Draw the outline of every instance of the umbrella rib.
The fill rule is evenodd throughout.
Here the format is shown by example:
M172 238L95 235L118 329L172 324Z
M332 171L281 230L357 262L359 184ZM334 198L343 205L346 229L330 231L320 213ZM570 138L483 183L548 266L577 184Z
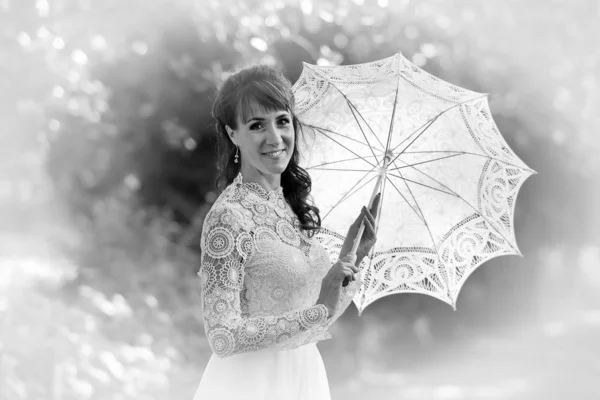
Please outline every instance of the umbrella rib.
M391 143L391 139L394 125L396 110L397 103L398 99L399 87L399 82L400 80L399 77L396 81L397 84L395 94L394 103L392 109L392 113L390 122L390 126L386 143L385 152L384 154L387 156L389 148ZM400 63L398 63L398 76L400 73Z
M428 121L422 126L415 131L405 139L397 146L394 148L392 152L393 152L404 143L412 136L420 130L422 131L406 146L405 150L408 148L430 127L442 114L438 114L432 119ZM396 160L402 153L403 155L403 150L396 155L392 161L392 162Z
M353 109L354 108L361 117L373 135L377 140L382 147L384 147L383 145L368 123L345 94L342 91L339 87L327 77L315 69L313 68L309 68L314 72L319 75L325 80L327 81L343 96L347 103L365 139L370 148L373 148L366 136L360 124L357 119ZM379 161L377 158L373 152L373 154L379 165Z
M436 255L438 260L438 266L439 264L438 270L441 270L442 265L442 261L439 255L439 252L434 240L433 235L426 220L425 216L419 205L406 180L402 176L401 179L405 184L419 211L422 216L424 224L429 234ZM449 291L449 282L447 281L447 277L443 276L443 279L446 286L445 290ZM398 173L402 175L401 172Z
M367 147L373 147L369 144L363 143L356 139L345 136L339 133L329 129L321 127L313 126L315 125L304 124L304 126L311 128L328 132L342 137L346 139L350 140ZM378 149L376 150L380 151L382 150Z
M395 188L398 193L405 201L408 206L412 209L422 222L425 222L422 215L419 214L410 203L406 198L396 186L391 179L389 179L386 175L386 181L387 179L394 188ZM397 175L389 174L395 176Z
M309 169L313 170L332 171L340 171L359 172L372 172L373 170L374 169L368 170L357 169L337 168L327 168L313 167L309 167L311 168L306 168Z
M390 170L399 170L405 168L414 166L433 162L438 161L449 158L455 157L464 154L460 153L462 154L454 154L443 157L437 158L430 160L422 161L417 163L411 164L409 164L395 168L389 169Z
M476 156L485 158L496 161L501 162L505 164L519 169L524 170L531 172L535 172L534 171L528 168L524 168L518 165L509 162L505 160L494 157L490 157L489 155L475 153L469 152L463 152L463 154Z
M448 192L446 192L442 190L425 184L400 176L393 174L388 174L390 175L403 180L419 185L426 187L430 189L435 190L448 195L455 197L460 197L454 193Z
M413 166L411 167L417 171L426 176L430 179L442 186L451 192L459 199L471 208L485 220L496 232L499 235L507 242L512 249L519 253L517 249L515 249L513 245L498 229L495 225L490 222L488 218L486 218L483 214L467 201L451 189L426 173L417 168ZM401 159L399 161L404 163Z
M355 183L338 201L325 215L323 218L323 220L343 201L351 196L349 194L355 187L359 185L360 182L368 176L368 174L365 174L362 178ZM366 182L357 190L353 193L353 194L357 192L370 182L378 176L374 175L371 179Z
M356 112L361 118L365 123L373 135L377 140L382 147L383 147L383 143L379 140L379 138L375 133L369 124L365 119L360 112L352 102L342 93L351 109L354 109ZM363 134L364 136L364 132L363 130ZM370 142L369 145L371 146ZM360 128L360 123L359 126Z
M488 96L487 94L480 96L457 103L441 112L431 119L427 121L413 132L393 149L393 152L395 152L397 148L401 146L411 137L416 133L423 129L419 135L407 146L406 146L405 150L411 146L414 141L420 137L427 129L438 118L449 111L457 107L467 103L471 101L475 101ZM400 154L404 152L403 150Z
M397 148L401 146L414 135L418 132L421 131L422 134L438 117L442 114L437 114L436 116L431 119L428 120L423 124L415 130L396 146L392 150L392 152L395 152ZM408 145L407 148L409 147Z
M339 163L347 161L352 161L363 158L361 157L353 157L355 158L351 158L342 160L333 161L324 163L309 167L307 167L307 169L320 167L323 166Z
M454 150L441 150L437 151L407 151L403 153L407 154L411 154L428 153L447 153L451 152L456 153L465 153L464 151Z
M327 135L326 133L322 132L325 136L339 145L353 154L357 157L361 159L366 162L374 168L376 168L376 165L374 165L368 161L363 157L362 157L339 142L332 138ZM320 131L323 129L316 127L315 129L319 130ZM376 156L375 159L377 160Z
M361 125L358 120L358 119L354 110L353 111L354 107L353 105L344 94L340 91L346 100L347 103L358 126L370 149L378 164L379 164L379 161L376 156L373 150L373 146L370 143ZM366 125L376 138L377 138L369 124L362 118ZM357 109L356 111L360 116L360 114ZM382 145L381 141L380 144Z
M360 112L352 102L346 98L348 103L351 105L365 123L373 135L377 140L379 144L383 147L383 143L379 140L379 138L375 133L369 124L365 119Z
M499 158L488 156L490 155L469 152L454 150L445 150L441 151L412 151L404 152L404 154L430 153L457 153L454 155L471 155L486 158L490 160L498 161L510 166L521 169L526 171L533 172L532 170L527 168L523 168L523 167ZM404 168L403 166L398 168ZM413 165L418 165L416 164L410 164Z

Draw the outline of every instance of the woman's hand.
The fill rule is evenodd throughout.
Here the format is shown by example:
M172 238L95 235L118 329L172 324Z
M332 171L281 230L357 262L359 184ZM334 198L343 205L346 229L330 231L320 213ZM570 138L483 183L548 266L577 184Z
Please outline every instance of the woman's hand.
M347 256L340 258L330 269L322 281L320 294L316 304L322 304L326 306L329 313L329 317L333 317L338 308L342 287L342 282L346 279L351 280L355 280L355 274L358 273L358 269L351 260L350 256L348 254Z
M361 261L370 251L376 241L376 232L375 230L377 214L379 210L379 206L381 195L379 192L375 197L370 212L364 205L356 220L352 224L349 229L342 247L340 251L340 258L346 256L352 249L354 240L359 230L362 220L365 220L365 229L357 249L356 260L356 265L359 265Z

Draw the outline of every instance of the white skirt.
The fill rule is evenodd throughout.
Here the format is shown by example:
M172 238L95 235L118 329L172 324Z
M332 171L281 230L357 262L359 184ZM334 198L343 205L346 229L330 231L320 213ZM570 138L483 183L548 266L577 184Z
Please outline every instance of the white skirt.
M291 350L273 350L267 349L255 352L244 353L222 358L212 355L205 370L193 400L284 400L330 400L330 394L328 381L324 365L319 351L314 342Z

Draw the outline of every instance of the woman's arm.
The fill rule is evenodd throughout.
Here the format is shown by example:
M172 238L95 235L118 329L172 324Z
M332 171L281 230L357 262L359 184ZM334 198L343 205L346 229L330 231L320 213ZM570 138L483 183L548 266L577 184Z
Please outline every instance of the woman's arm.
M314 341L314 337L326 329L328 321L328 312L326 307L321 304L292 311L276 316L250 317L242 315L241 306L241 295L244 279L244 264L254 249L253 238L239 222L239 216L227 208L218 208L209 212L204 222L201 240L202 255L200 275L202 279L203 293L202 291L205 330L210 345L214 353L221 357L271 347L282 347L287 344L295 346L304 344L304 340Z

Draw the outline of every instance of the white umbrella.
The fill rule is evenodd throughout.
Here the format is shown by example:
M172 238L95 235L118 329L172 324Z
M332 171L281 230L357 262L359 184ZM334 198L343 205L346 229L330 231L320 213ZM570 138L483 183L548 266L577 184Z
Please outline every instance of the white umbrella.
M377 242L367 258L368 267L360 271L363 284L354 299L360 314L374 300L396 293L423 293L439 299L455 307L458 294L468 276L483 262L500 255L521 254L516 243L513 221L515 203L520 186L533 172L511 150L495 125L485 94L470 91L439 79L419 68L399 54L371 63L341 66L318 66L305 64L301 75L293 87L297 114L305 129L315 133L299 144L302 157L301 164L310 174L313 184L312 193L315 203L320 209L324 229L319 234L333 257L337 256L347 230L362 206L371 203L377 192L382 192L377 228Z

